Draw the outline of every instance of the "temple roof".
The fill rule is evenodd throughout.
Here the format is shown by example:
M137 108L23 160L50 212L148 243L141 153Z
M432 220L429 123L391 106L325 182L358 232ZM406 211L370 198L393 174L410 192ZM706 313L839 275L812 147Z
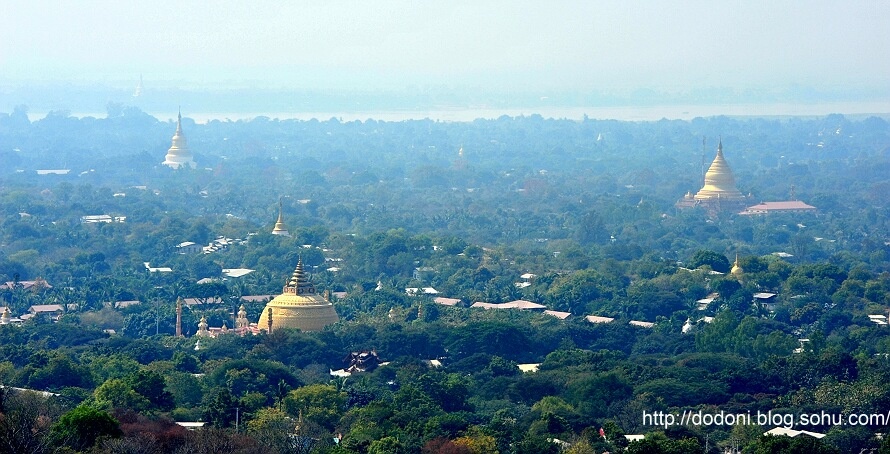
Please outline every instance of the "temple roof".
M792 200L790 201L764 202L759 204L747 207L741 214L763 214L773 212L809 212L816 211L816 207L797 200Z

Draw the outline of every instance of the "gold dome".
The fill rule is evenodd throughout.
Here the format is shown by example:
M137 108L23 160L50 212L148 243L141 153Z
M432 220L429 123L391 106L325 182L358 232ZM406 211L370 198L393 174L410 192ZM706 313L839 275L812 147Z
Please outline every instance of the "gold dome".
M736 277L740 277L744 272L744 271L740 265L739 266L738 254L736 254L736 258L732 268L731 269L730 274Z
M745 198L736 187L736 183L732 172L724 158L721 140L718 145L717 154L714 160L706 173L702 189L695 194L694 200L710 200L718 199L722 201L744 201Z
M260 329L269 330L270 326L272 331L281 328L295 328L305 331L320 331L326 326L338 322L339 318L331 302L317 294L313 285L306 277L303 268L302 259L300 259L295 270L288 283L284 286L282 294L276 297L268 303L261 314L257 325Z
M172 143L162 164L170 167L176 169L183 167L195 168L196 165L188 148L187 142L183 133L181 123L181 112L178 117L176 130L172 138Z

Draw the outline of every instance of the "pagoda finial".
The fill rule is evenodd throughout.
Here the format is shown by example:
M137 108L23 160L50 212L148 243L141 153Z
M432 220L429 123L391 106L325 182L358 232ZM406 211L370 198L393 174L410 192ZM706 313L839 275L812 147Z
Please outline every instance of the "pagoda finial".
M298 257L298 262L295 271L295 276L297 279L298 285L305 281L304 266L302 260L302 253Z
M721 136L718 140L718 144L717 151L718 155L722 156L723 154L722 138Z
M287 287L297 295L308 294L315 294L315 289L311 282L307 279L302 260L302 255L299 255L298 263L294 272L291 277Z

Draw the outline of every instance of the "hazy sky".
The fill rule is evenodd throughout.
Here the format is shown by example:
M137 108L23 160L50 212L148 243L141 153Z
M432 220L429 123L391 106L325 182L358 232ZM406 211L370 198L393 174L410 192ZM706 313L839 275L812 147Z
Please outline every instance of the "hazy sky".
M875 87L890 85L890 1L797 1L757 0L735 1L437 1L223 1L0 1L0 6L0 81L71 81L133 84L141 73L147 81L190 87L236 85L312 88L399 88L407 85L580 90L644 87L685 90L697 87L749 87L801 85L820 87L862 86Z

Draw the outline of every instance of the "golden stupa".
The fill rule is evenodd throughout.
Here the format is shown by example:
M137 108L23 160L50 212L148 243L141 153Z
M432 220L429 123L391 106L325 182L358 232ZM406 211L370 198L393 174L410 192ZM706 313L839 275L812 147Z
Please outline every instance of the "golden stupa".
M320 331L326 326L333 324L340 320L331 302L327 299L317 294L314 287L304 274L302 259L299 259L297 266L288 283L284 286L282 294L276 297L268 303L261 314L257 324L258 328L269 331L274 331L280 328L295 328L305 331Z
M743 268L741 267L739 263L738 254L736 254L735 262L734 263L731 269L730 274L735 277L740 279L744 272Z
M172 143L165 157L165 161L161 163L174 169L185 167L194 169L196 166L191 153L188 148L187 142L183 133L181 122L181 111L178 115L176 130L172 138Z
M706 174L704 180L704 186L695 194L694 199L697 201L703 201L712 202L716 201L733 203L744 202L746 197L737 189L735 179L731 170L725 160L723 154L722 140L718 143L717 154Z
M281 200L279 200L279 214L278 219L275 224L271 233L274 235L280 235L289 236L289 232L286 226L283 221L282 206Z

